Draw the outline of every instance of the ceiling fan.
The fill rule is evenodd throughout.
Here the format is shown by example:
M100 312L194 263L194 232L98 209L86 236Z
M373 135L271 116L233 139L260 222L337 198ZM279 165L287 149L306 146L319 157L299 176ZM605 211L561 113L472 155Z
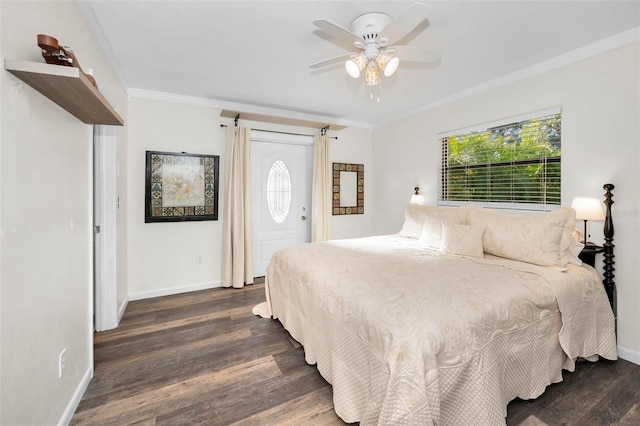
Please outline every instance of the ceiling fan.
M441 49L407 45L393 45L406 36L427 19L428 9L424 3L415 3L394 18L384 13L374 12L361 15L353 20L348 30L324 18L313 20L314 25L321 29L330 41L349 50L356 48L360 50L312 64L310 68L318 68L340 62L346 59L345 66L347 73L354 78L358 78L364 69L365 75L364 81L366 86L377 86L380 82L380 70L387 77L391 76L397 69L400 63L400 57L403 61L420 62L437 62L441 56Z

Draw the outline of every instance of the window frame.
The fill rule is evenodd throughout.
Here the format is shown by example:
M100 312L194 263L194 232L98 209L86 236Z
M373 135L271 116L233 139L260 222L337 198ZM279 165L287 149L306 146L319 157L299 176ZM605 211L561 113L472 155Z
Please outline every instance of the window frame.
M519 123L530 120L543 118L548 116L561 115L562 111L560 107L555 107L537 111L464 128L441 133L437 135L440 145L440 160L437 196L437 205L444 206L460 206L472 203L482 207L489 207L497 209L536 211L549 211L561 207L562 157L562 133L560 129L560 156L549 157L525 160L507 161L474 165L474 164L450 167L448 165L448 145L447 141L449 137L465 135L477 132L485 131ZM502 167L511 165L516 166L543 163L560 163L559 174L557 179L560 190L558 203L549 203L547 198L541 203L506 202L502 201L479 201L470 199L464 200L445 200L445 188L449 171L455 169L486 169L496 165Z

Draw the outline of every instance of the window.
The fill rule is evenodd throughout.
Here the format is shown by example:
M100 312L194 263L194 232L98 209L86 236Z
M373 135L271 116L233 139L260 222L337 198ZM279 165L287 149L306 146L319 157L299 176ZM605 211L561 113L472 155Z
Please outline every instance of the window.
M284 162L278 159L272 166L269 172L267 182L267 199L269 211L274 221L281 224L286 218L290 209L291 197L291 181L289 171Z
M557 109L535 114L441 135L442 159L438 204L462 204L472 202L505 208L535 210L549 209L551 205L560 205L561 199L561 112Z

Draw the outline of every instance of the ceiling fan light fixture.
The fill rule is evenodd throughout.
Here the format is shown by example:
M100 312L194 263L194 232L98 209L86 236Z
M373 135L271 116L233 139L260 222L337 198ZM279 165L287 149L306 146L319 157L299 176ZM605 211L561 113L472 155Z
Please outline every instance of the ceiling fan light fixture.
M375 59L379 67L383 72L386 77L393 75L397 69L399 65L399 57L392 57L384 53L382 53Z
M345 62L345 68L348 74L353 78L357 78L360 76L360 72L363 70L367 63L367 61L364 55L358 55L350 59Z
M313 68L338 63L348 58L345 64L346 71L352 78L357 79L365 71L365 85L369 86L370 96L373 100L374 85L377 87L379 101L380 81L380 73L389 78L397 71L400 61L398 56L402 56L404 61L417 62L439 62L441 55L440 49L429 48L409 45L395 45L411 33L420 30L421 23L428 23L428 5L418 1L393 18L385 13L376 12L366 13L355 18L351 23L350 30L334 23L324 18L317 19L312 22L329 37L325 37L330 41L351 51L354 47L360 51L343 55L313 64L309 67Z

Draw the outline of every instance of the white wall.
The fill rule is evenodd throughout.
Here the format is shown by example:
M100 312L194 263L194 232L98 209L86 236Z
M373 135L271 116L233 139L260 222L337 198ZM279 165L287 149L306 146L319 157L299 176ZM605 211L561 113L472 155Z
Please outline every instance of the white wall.
M0 73L1 121L0 193L2 201L0 219L0 280L2 297L0 303L1 332L0 343L0 425L53 424L68 421L91 375L93 363L92 332L92 126L84 124L3 69ZM42 33L57 37L62 43L71 45L82 65L94 69L99 86L110 92L116 107L126 120L126 97L85 23L75 2L23 2L1 1L0 6L1 23L0 44L3 58L43 62L35 35ZM67 355L67 368L63 377L58 379L58 355L65 347ZM126 143L126 134L121 129L118 136Z
M134 299L176 292L182 287L183 291L219 286L221 271L222 220L220 212L223 206L223 186L219 186L219 221L208 221L153 223L145 223L144 195L145 185L145 151L185 152L197 154L212 154L220 156L220 164L224 165L225 133L220 127L219 110L205 107L137 98L131 98L129 109L129 141L128 272L129 294ZM202 264L196 264L196 255L202 255ZM224 180L224 174L220 173L221 184Z
M374 174L372 158L372 149L371 145L372 133L370 129L348 127L340 132L329 132L339 138L332 141L330 151L331 162L364 164L364 214L346 215L332 215L332 238L337 239L363 237L372 235L372 227L374 214L373 201L375 197Z
M162 100L162 94L158 94L158 99L131 98L129 109L129 141L128 268L129 295L133 299L143 298L183 291L220 286L221 274L222 226L224 198L224 174L226 131L220 124L233 125L232 120L220 117L220 110L212 107ZM144 200L145 154L147 150L220 155L219 221L165 223L144 224ZM339 136L339 140L332 140L331 151L332 161L365 164L365 215L333 216L334 238L344 238L371 234L372 212L371 133L370 129L348 128L330 135ZM317 134L319 130L299 127L241 120L240 124L251 128L309 134ZM202 255L202 264L196 264L197 255Z
M640 256L639 252L640 232L640 160L640 87L639 44L635 43L600 55L545 72L541 74L417 113L412 116L374 128L373 154L376 195L374 202L375 214L373 228L375 233L393 233L400 229L403 219L403 211L413 186L418 182L428 203L436 203L440 150L438 133L556 106L562 106L562 205L569 205L574 196L594 196L602 199L603 183L615 184L613 214L615 228L616 262L615 271L618 294L618 336L622 356L640 364ZM601 222L594 222L590 228L593 242L602 242Z

